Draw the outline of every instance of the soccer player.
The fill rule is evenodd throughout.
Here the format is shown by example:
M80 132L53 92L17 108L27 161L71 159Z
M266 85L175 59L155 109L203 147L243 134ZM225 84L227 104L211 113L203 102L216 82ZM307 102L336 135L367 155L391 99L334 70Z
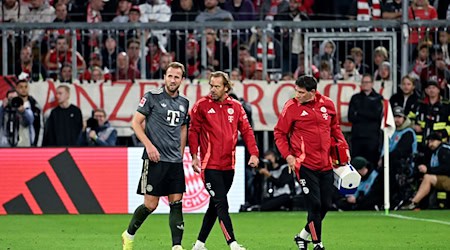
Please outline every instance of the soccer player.
M234 234L231 219L229 215L228 208L227 194L232 184L234 175L235 153L238 136L239 131L251 155L248 164L253 167L257 166L259 162L259 151L257 147L253 131L250 125L245 112L240 102L227 95L231 88L231 84L227 74L220 71L211 73L209 80L210 90L210 95L199 100L193 107L191 113L191 121L189 131L189 146L193 161L192 166L195 172L200 173L204 182L206 188L210 195L210 201L209 206L204 217L202 226L197 240L192 250L205 250L205 242L217 218L226 240L231 250L241 250L246 249L237 244ZM201 164L198 156L198 149L200 145Z
M141 100L132 120L132 126L139 140L144 144L143 163L142 173L137 191L138 194L144 195L144 203L136 208L127 230L122 234L123 248L129 250L133 248L134 235L144 221L157 208L160 196L168 196L170 208L169 223L172 236L172 250L182 249L181 244L184 227L182 211L182 195L185 190L185 180L183 166L183 156L187 135L188 100L180 96L178 90L184 79L185 69L183 65L177 62L173 62L168 65L164 78L164 87L147 92ZM142 125L145 121L145 131Z
M322 221L331 205L333 184L333 173L330 158L330 150L331 140L336 139L343 142L344 146L348 148L340 128L334 104L331 99L320 94L317 90L317 81L311 76L301 76L296 81L295 96L286 103L274 129L274 136L277 147L289 166L296 174L303 191L308 212L307 223L300 233L295 236L294 240L300 250L307 249L308 239L311 235L315 250L324 249L321 239L322 227Z

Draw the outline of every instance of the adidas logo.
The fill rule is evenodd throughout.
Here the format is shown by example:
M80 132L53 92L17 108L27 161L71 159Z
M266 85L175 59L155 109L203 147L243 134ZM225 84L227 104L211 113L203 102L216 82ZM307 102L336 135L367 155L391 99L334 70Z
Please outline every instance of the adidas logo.
M304 110L303 111L300 116L307 116L309 113Z
M182 224L180 225L175 226L180 230L184 231L184 225Z
M206 113L211 114L215 114L216 113L214 109L212 108Z

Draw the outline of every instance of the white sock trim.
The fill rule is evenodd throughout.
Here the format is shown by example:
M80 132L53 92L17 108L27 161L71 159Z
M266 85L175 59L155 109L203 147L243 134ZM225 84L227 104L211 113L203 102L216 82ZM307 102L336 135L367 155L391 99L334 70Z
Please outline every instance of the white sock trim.
M196 241L194 246L197 247L204 247L205 245L205 243L198 240Z
M307 240L310 236L310 233L309 233L303 228L299 234L299 236L303 239Z
M127 230L125 230L125 235L128 239L133 240L134 240L135 235L133 235L129 234Z

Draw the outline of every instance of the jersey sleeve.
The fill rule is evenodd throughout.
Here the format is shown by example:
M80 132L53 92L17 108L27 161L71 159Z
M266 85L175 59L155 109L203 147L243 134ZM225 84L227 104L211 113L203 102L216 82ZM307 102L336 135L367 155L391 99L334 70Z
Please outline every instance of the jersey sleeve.
M330 105L329 106L330 110L331 108L334 115L332 117L330 127L331 135L332 137L337 139L340 141L344 142L346 145L347 149L349 148L345 138L341 130L338 117L337 114L336 109L333 102L330 99L329 101Z
M190 124L188 132L188 139L189 149L191 154L198 154L199 141L201 129L203 121L203 117L201 113L200 106L200 102L197 102L193 107L190 114Z
M246 145L248 150L251 155L259 156L259 151L256 142L253 130L248 119L247 114L244 109L242 105L240 103L235 105L237 106L237 107L240 111L239 115L238 128Z
M289 108L292 104L292 102L288 101L285 105L282 112L279 117L278 121L274 128L274 135L275 143L279 151L283 158L286 158L290 153L289 138L288 140L289 133L291 129L292 121L291 117L289 113Z
M154 106L153 99L153 95L149 92L147 92L141 99L138 106L137 111L146 116L150 115L152 110Z

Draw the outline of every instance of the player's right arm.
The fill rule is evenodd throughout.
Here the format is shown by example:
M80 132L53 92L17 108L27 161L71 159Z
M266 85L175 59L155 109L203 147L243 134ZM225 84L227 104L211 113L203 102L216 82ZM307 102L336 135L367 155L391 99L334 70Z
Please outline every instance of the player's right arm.
M145 119L146 117L141 113L137 111L134 115L132 121L132 128L134 131L138 139L144 144L145 148L150 160L154 162L158 162L160 159L160 155L158 151L147 136L146 135L144 129L141 124Z
M290 151L289 138L289 134L291 130L292 122L293 122L289 112L289 107L295 103L290 99L285 105L282 112L279 117L279 119L274 129L274 137L276 145L280 153L286 160L288 164L290 170L295 169L295 165L296 161L295 156L292 155Z
M146 119L146 115L150 114L153 107L152 100L152 95L148 92L140 101L138 109L135 113L132 120L132 127L137 137L144 145L150 161L157 162L160 160L160 155L157 149L152 143L145 133L144 127L142 125Z

